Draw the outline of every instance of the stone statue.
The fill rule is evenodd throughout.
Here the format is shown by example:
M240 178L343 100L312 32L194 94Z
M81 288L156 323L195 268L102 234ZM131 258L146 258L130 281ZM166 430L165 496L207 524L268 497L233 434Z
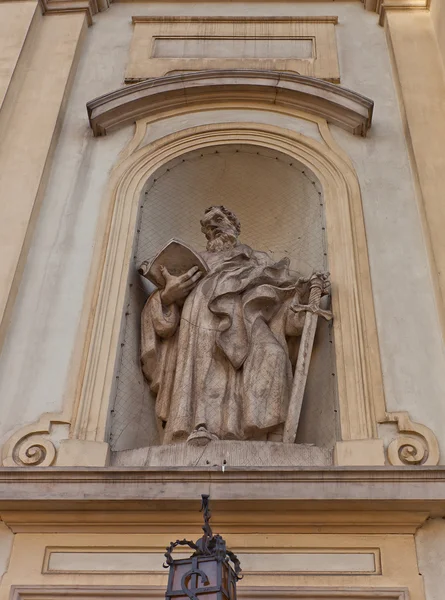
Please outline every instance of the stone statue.
M293 366L296 362L298 343L308 313L303 310L309 301L310 279L298 278L289 272L289 258L275 262L264 252L257 251L239 242L240 224L235 214L222 206L213 206L206 210L200 227L207 239L207 251L200 255L210 270L204 275L195 266L180 276L172 276L165 267L161 267L166 286L154 292L147 301L142 314L142 336L141 353L142 369L156 398L156 413L164 429L163 445L187 441L201 446L212 440L264 440L282 441L293 381Z

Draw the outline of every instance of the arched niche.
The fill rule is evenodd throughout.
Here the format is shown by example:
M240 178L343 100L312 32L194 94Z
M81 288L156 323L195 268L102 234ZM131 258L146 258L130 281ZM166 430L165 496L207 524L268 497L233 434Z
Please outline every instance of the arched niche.
M305 165L314 173L321 185L326 206L326 227L329 262L333 285L332 289L340 428L340 440L371 440L377 438L377 421L384 413L383 393L359 186L354 171L343 155L328 145L280 127L247 123L239 124L228 123L200 126L174 133L136 150L132 150L114 170L105 204L107 208L102 231L98 234L104 242L91 278L96 284L92 305L94 309L84 348L84 369L77 399L77 408L72 427L72 437L79 440L106 441L109 407L114 384L114 372L120 336L121 320L124 307L128 274L133 255L134 233L137 220L141 193L150 176L171 160L197 149L232 144L243 144L279 152Z
M286 257L290 260L290 270L296 276L310 276L312 272L329 270L325 230L325 211L321 185L308 167L282 153L255 146L229 144L203 148L181 155L165 164L152 175L144 186L139 202L140 208L136 226L134 252L129 275L119 356L117 361L115 395L110 401L110 434L108 440L112 451L120 452L136 448L157 446L163 440L163 429L154 412L155 398L151 393L140 367L141 312L154 286L138 274L137 267L160 249L171 238L178 237L200 252L205 251L206 241L200 229L199 219L210 204L225 205L236 213L241 222L241 241L260 251L265 251L276 261ZM316 337L296 440L298 457L305 464L330 463L330 452L320 452L318 448L332 450L338 437L338 411L332 323L319 318ZM266 464L272 457L263 452L256 452L257 465ZM150 450L150 460L161 463L158 451ZM290 350L296 353L299 340L293 340ZM133 455L127 452L123 457L129 465ZM287 453L289 466L297 458ZM113 458L119 465L120 457L113 454ZM192 451L188 459L194 463L194 455ZM241 456L231 454L231 461ZM270 439L264 434L260 440ZM225 452L230 452L230 442Z

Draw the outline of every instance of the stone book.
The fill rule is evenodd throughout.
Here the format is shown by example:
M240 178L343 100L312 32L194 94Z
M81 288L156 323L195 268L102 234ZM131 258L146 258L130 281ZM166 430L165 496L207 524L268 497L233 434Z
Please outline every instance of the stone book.
M200 255L184 242L180 240L173 238L157 253L155 257L142 263L138 270L139 273L153 283L159 288L163 288L165 284L161 270L161 266L166 267L170 274L177 276L182 275L196 265L202 273L206 274L209 270L207 265Z

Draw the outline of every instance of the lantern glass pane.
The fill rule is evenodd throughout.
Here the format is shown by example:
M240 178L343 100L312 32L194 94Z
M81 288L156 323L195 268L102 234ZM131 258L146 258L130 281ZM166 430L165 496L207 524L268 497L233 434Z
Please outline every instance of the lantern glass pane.
M181 591L181 582L183 575L193 567L191 561L187 561L183 563L176 562L169 568L173 569L172 591Z
M198 561L198 568L204 572L208 578L208 582L207 587L214 587L218 586L218 569L220 566L215 558L211 560L206 560Z
M227 591L229 586L229 569L226 563L223 563L222 568L222 585L223 589Z

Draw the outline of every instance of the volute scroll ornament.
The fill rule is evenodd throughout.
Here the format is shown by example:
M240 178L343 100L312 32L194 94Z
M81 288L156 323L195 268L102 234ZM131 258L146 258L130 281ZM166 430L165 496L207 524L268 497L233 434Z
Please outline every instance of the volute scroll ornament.
M69 425L70 422L66 420L59 414L44 414L39 421L19 430L5 443L2 449L2 456L3 466L8 467L47 467L53 465L56 459L57 452L55 444L51 438L52 429L54 425Z
M21 464L24 466L50 466L54 462L56 455L56 450L54 445L51 441L40 436L31 435L24 439L14 450L13 459L16 464Z
M387 453L388 462L394 466L434 466L439 463L440 453L438 442L433 432L427 427L418 423L411 421L408 412L403 411L401 412L393 412L387 413L384 423L396 423L400 434L388 444Z

